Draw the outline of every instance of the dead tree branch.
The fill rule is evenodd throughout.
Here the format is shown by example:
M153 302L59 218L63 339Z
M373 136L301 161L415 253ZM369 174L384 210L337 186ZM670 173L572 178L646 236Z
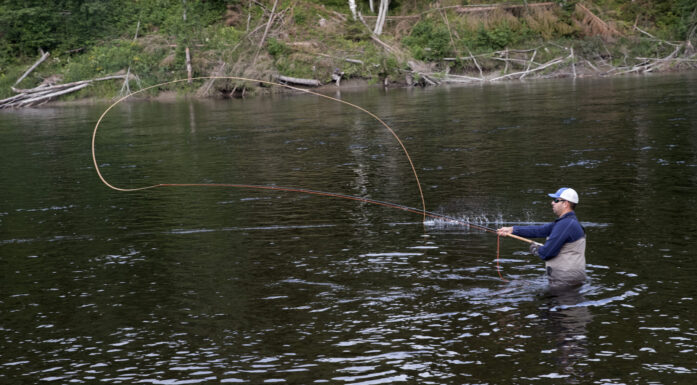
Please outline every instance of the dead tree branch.
M275 0L270 14L269 19L266 25L264 33L260 41L259 42L254 58L252 62L252 67L255 65L257 58L262 47L264 43L269 30L275 18L275 15L274 15L278 0Z
M14 86L18 85L23 79L27 76L47 58L51 55L50 54L49 52L44 53L43 51L39 52L42 54L40 58L19 78L13 85Z

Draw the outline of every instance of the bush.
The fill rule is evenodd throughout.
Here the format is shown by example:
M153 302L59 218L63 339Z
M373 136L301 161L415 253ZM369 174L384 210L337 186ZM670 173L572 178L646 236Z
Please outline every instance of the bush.
M532 10L524 15L525 22L531 32L538 34L545 40L549 40L560 37L568 37L572 35L576 32L576 29L571 25L562 20L554 11L542 9L544 10Z
M515 42L516 38L516 33L505 23L500 25L499 25L492 29L486 29L482 27L479 30L477 40L478 47L486 48L491 48L498 50L505 48Z
M439 60L447 56L452 55L450 36L446 26L441 24L436 24L429 20L421 20L412 29L410 35L403 39L403 43L409 48L416 59L423 60Z
M270 38L267 43L267 50L271 56L273 56L275 60L281 57L288 55L291 51L289 47L284 43L274 38Z
M244 32L238 30L232 26L213 26L209 28L209 35L206 39L206 46L209 48L223 51L238 44L244 35Z
M160 74L170 68L161 64L163 58L161 51L144 50L141 45L125 40L120 40L108 46L97 46L82 55L74 57L62 57L60 61L64 62L62 71L65 82L79 81L102 76L112 75L116 73L124 73L130 67L132 73L144 77Z
M345 31L345 39L348 40L357 42L360 41L370 40L370 34L366 27L358 21L349 20L344 24L346 24Z

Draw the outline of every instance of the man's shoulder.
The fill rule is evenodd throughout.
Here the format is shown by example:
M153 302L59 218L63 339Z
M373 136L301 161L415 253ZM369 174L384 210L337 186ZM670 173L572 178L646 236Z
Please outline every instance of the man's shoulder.
M574 234L574 238L579 238L585 235L585 231L583 227L580 223L574 211L572 211L562 216L559 220L565 222L566 224L564 227L570 234Z
M571 211L561 216L558 220L560 221L565 220L569 220L578 221L578 219L575 212L573 211Z

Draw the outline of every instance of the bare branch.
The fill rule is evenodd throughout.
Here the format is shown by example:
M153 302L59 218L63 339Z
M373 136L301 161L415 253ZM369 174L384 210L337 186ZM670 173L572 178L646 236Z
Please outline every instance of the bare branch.
M27 76L37 67L47 58L51 55L49 52L43 53L43 51L42 50L42 55L24 74L12 85L15 86L17 85Z

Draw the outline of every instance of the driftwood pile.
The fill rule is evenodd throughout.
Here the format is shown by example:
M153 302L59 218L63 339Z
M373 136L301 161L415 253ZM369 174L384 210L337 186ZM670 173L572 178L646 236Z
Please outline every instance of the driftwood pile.
M615 74L640 73L645 73L656 72L668 69L677 65L687 65L694 68L697 64L697 53L690 40L683 42L671 42L659 39L634 25L634 29L647 36L651 40L657 41L660 44L672 47L673 51L668 55L664 57L657 57L653 58L643 57L635 57L636 64L613 68L612 71Z
M24 73L15 83L11 88L17 95L4 99L0 100L0 109L9 108L18 108L34 106L45 103L54 99L59 96L74 92L89 86L94 82L99 81L118 79L122 79L125 83L133 76L129 73L122 75L115 75L92 79L60 84L54 84L50 81L46 81L37 87L26 89L14 88L18 84L47 58L51 54L42 52L41 58Z
M659 39L635 25L633 29L644 35L659 46L673 48L672 52L664 57L628 57L625 53L624 66L613 65L611 60L605 60L606 55L597 55L595 64L588 60L574 53L573 47L563 47L550 43L566 52L551 60L541 63L535 60L540 49L550 50L544 46L528 50L504 50L475 56L470 51L469 55L456 58L444 58L444 61L452 61L471 62L478 69L479 75L460 75L450 74L447 65L444 72L433 71L434 65L415 61L408 62L411 71L407 73L407 84L436 85L446 83L474 83L493 82L509 79L523 79L527 76L550 77L608 76L635 73L648 73L669 70L675 68L697 68L697 54L690 40L682 42L672 42ZM604 21L579 2L575 7L575 16L574 23L589 36L598 36L604 41L611 41L622 35L612 24ZM485 75L479 63L484 60L505 62L505 68ZM490 11L501 6L456 6L457 13ZM549 7L556 6L554 2L534 4L540 7ZM523 7L523 5L504 6L510 10ZM447 16L443 15L444 21L448 24ZM533 6L526 3L525 7Z
M575 57L573 48L567 48L569 55L557 57L544 63L535 62L538 49L524 50L505 50L477 56L473 55L457 58L444 58L444 61L472 61L479 72L479 76L460 75L448 73L449 67L446 67L446 72L436 72L431 69L432 65L426 65L422 62L413 61L407 62L412 71L407 74L407 83L413 84L415 77L427 85L435 85L451 83L475 83L494 82L509 79L523 79L527 76L536 74L550 68L566 65L571 67L572 76L576 78L576 61L580 59ZM476 58L500 61L505 62L505 68L499 73L484 74ZM518 70L511 70L517 66Z
M447 65L444 72L433 71L433 66L426 63L414 61L407 62L412 71L407 73L407 84L435 85L451 83L477 83L494 82L511 79L523 80L526 76L547 77L563 77L610 76L634 73L643 74L669 70L678 66L697 68L697 52L689 40L677 43L664 41L660 43L673 47L673 51L668 56L655 58L637 57L632 58L635 64L616 66L602 59L594 64L589 60L574 53L573 47L558 47L569 53L542 63L535 60L540 49L545 49L544 46L528 50L508 50L498 51L486 54L465 56L457 58L444 58L444 61L458 61L466 62L471 61L479 71L479 76L473 75L458 75L449 73ZM477 60L492 60L505 62L505 67L502 71L484 74ZM625 57L625 61L630 58Z

